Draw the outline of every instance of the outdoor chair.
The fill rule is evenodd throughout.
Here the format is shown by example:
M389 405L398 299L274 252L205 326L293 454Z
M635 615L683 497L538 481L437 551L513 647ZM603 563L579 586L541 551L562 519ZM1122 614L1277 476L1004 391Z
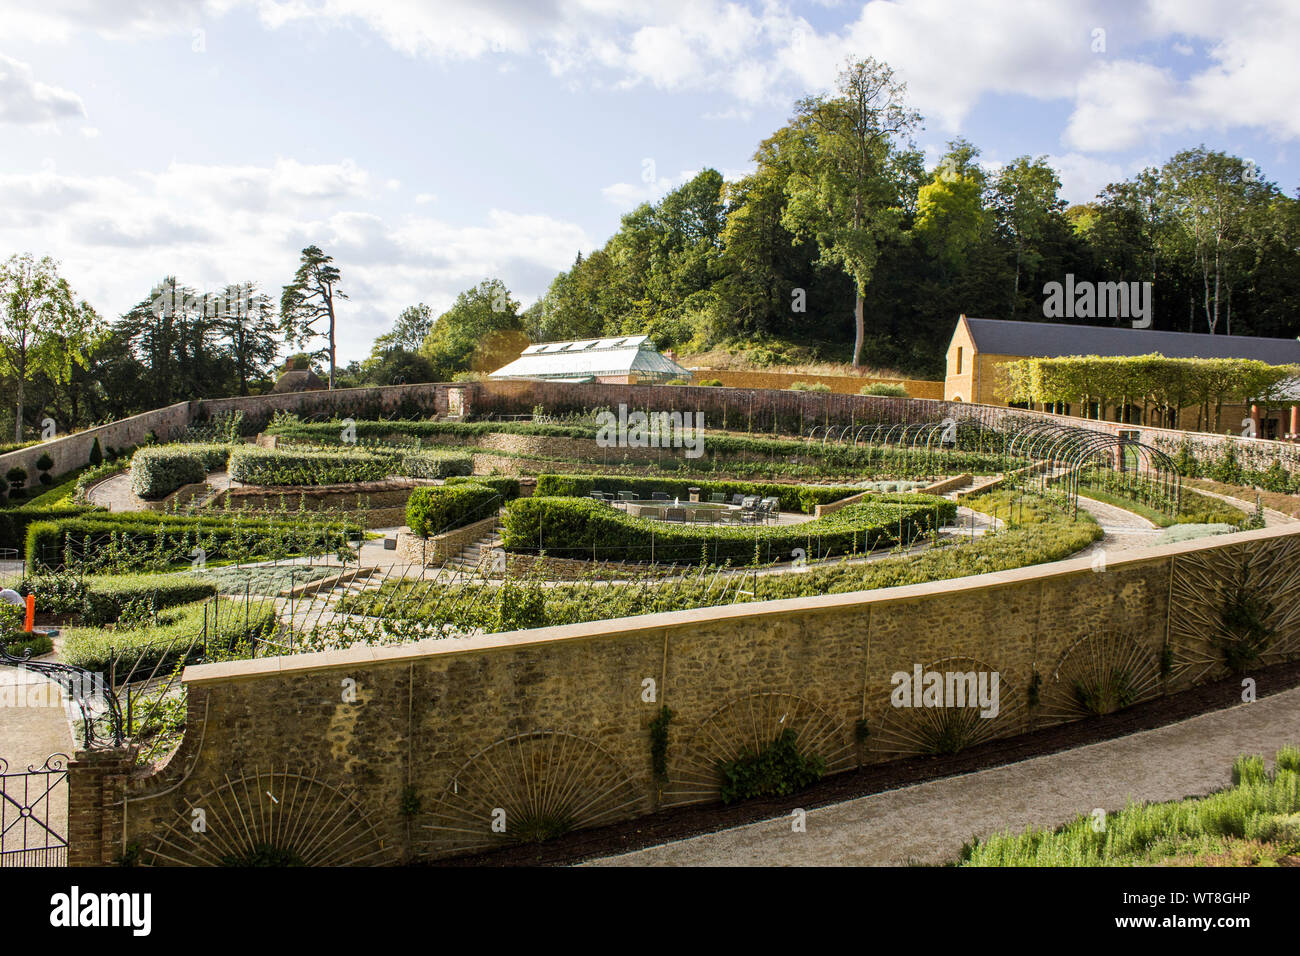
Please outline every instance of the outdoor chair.
M742 494L737 493L733 495L731 502L732 506L742 506L744 502L745 498Z
M618 500L623 501L632 501L637 500L637 493L630 491L618 491Z
M761 515L758 507L759 503L759 499L753 496L743 498L741 506L740 516L742 521L754 522L760 519Z
M726 497L725 493L715 492L710 495L710 503L726 503Z
M665 521L678 522L686 522L686 510L681 508L665 508L663 517Z
M765 520L769 518L773 520L777 519L780 513L780 501L776 498L769 497L762 499L759 506L763 514Z
M659 501L665 501L669 500L669 496L663 492L653 492L650 500Z
M720 512L713 509L702 509L694 512L693 519L693 523L698 524L711 524L718 523L720 519Z

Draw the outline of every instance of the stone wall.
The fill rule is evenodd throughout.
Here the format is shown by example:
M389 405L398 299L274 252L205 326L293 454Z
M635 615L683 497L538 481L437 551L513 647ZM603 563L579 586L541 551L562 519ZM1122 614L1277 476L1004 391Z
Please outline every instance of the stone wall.
M969 744L1083 717L1078 688L1101 665L1123 671L1126 701L1136 702L1223 675L1211 642L1221 619L1224 588L1243 586L1265 597L1264 621L1274 634L1264 665L1300 656L1300 624L1289 611L1300 591L1300 533L1276 528L1122 553L1098 573L1088 559L893 589L684 611L479 637L188 667L189 716L185 741L167 766L104 798L111 810L125 800L120 845L139 845L145 863L211 862L240 839L237 809L267 831L256 838L300 853L317 863L376 862L443 855L633 817L663 806L717 799L717 764L790 728L803 751L821 755L829 772L921 753L935 745L933 711L891 707L892 675L914 671L997 673L1001 684L998 714L957 727ZM665 779L657 779L651 765L650 726L663 704L671 707ZM321 834L324 820L336 820L347 838L310 847L293 833ZM205 812L206 832L192 830L196 809ZM504 815L505 835L491 829Z
M163 441L179 438L189 423L189 403L180 403L168 407L147 412L105 425L58 437L42 443L0 455L0 476L15 466L26 469L30 475L28 487L39 487L35 482L37 471L35 463L44 454L49 454L54 463L51 474L55 478L88 464L94 442L97 438L106 457L109 449L123 450L132 448L144 442L151 432Z

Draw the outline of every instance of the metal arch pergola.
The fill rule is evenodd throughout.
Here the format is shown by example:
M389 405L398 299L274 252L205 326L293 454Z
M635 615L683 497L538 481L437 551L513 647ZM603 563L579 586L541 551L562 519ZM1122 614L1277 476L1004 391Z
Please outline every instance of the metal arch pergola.
M1044 491L1055 482L1064 490L1073 511L1077 513L1080 482L1084 471L1089 465L1102 464L1124 475L1131 475L1144 491L1152 491L1176 510L1181 502L1181 480L1176 464L1168 454L1130 437L1059 423L1018 419L1009 423L1008 454L1031 461L1035 484ZM1132 470L1127 466L1130 454L1134 459Z

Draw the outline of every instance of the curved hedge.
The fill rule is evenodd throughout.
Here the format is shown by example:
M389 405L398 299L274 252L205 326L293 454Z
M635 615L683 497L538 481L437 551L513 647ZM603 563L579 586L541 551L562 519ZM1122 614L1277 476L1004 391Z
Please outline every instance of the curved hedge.
M163 498L184 486L204 481L209 470L207 466L208 458L197 446L162 446L139 449L132 458L130 470L130 484L132 492L141 498L152 500Z
M957 504L947 500L923 495L882 495L860 504L849 505L829 515L795 525L763 525L732 527L670 524L652 519L629 516L623 511L590 499L537 496L519 499L507 505L501 537L506 551L580 558L616 558L620 560L689 563L750 563L788 560L796 547L820 556L860 553L910 539L936 526L954 520Z
M543 474L538 476L535 496L583 497L596 490L613 494L619 491L633 491L646 500L656 491L687 502L690 488L698 488L706 502L710 493L724 493L729 501L735 493L747 496L775 497L780 500L782 510L812 514L817 504L826 504L860 493L866 489L854 486L752 482L744 481L714 481L659 477L577 474Z
M407 501L407 523L412 532L422 537L430 537L474 522L492 516L508 496L503 491L488 485L468 482L416 488Z

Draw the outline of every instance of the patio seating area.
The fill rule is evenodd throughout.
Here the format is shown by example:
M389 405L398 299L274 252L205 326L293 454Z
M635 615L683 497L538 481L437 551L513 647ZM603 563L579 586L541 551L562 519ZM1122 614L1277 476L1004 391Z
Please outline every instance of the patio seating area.
M597 490L590 493L589 497L638 517L645 517L673 523L724 525L787 524L809 520L811 516L794 513L782 513L779 499L772 497L746 496L737 493L729 497L721 493L711 493L706 500L682 500L661 492L653 492L649 499L642 498L635 492L622 490L607 492Z

